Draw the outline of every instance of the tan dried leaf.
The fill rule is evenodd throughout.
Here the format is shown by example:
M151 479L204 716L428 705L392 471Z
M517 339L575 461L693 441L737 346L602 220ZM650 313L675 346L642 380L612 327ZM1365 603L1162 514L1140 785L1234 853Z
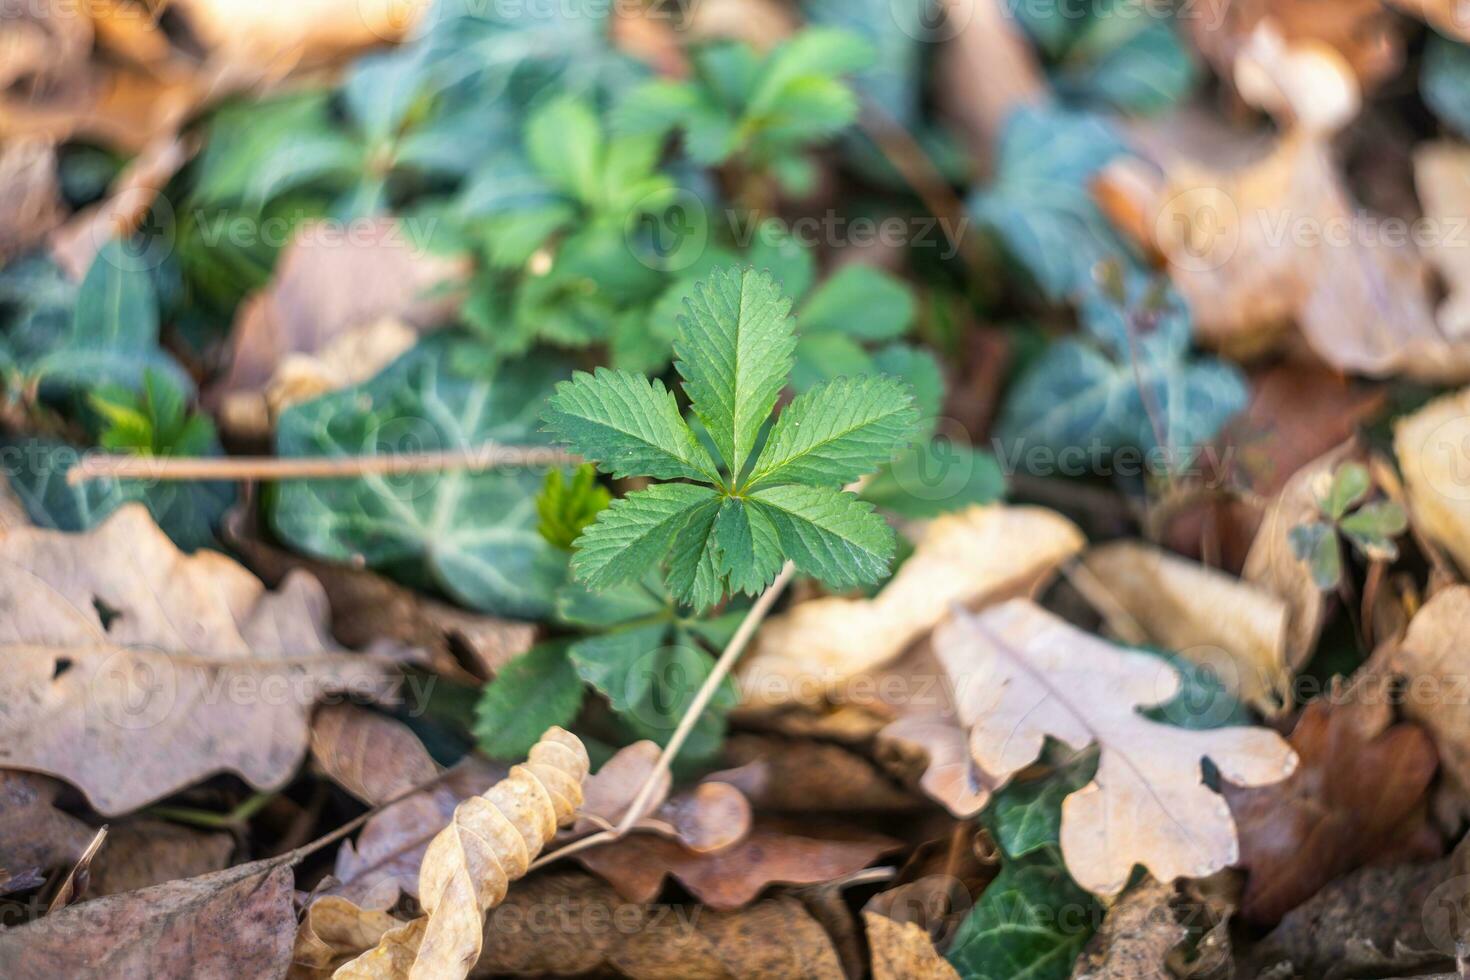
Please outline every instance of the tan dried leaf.
M1418 144L1413 159L1416 187L1426 220L1443 229L1462 227L1466 215L1470 213L1470 147L1458 142L1436 141ZM1435 268L1449 293L1437 310L1438 322L1447 335L1457 338L1470 337L1470 244L1461 236L1446 234L1431 239L1425 250L1426 260Z
M1152 642L1213 670L1230 692L1268 715L1278 714L1289 701L1290 674L1286 662L1288 611L1286 603L1269 592L1219 571L1173 555L1141 542L1121 541L1090 550L1084 559L1085 565L1133 621L1142 628Z
M258 789L275 789L289 780L306 749L308 716L322 694L347 691L359 696L386 697L398 683L390 661L338 648L327 633L327 599L313 578L293 574L273 593L233 560L212 550L185 555L161 532L141 505L128 505L92 531L75 535L32 528L10 529L0 540L0 702L12 707L0 720L0 756L7 765L49 773L79 786L100 813L122 814L221 771L235 772Z
M976 615L960 614L935 633L935 647L956 692L961 720L970 728L970 751L978 767L1003 782L1037 760L1048 737L1080 750L1096 743L1101 753L1095 781L1066 798L1062 808L1061 850L1071 875L1086 889L1109 896L1123 890L1135 864L1141 864L1160 880L1206 876L1234 863L1239 855L1235 828L1225 801L1204 784L1201 761L1208 757L1224 778L1238 785L1264 785L1287 777L1297 763L1294 753L1274 731L1256 728L1226 728L1207 731L1183 730L1147 720L1137 710L1169 701L1181 688L1177 672L1156 657L1122 650L1082 631L1025 600L1015 600Z
M701 854L724 850L743 839L750 830L752 815L751 804L737 787L720 781L707 781L669 797L669 775L664 772L649 804L653 811L634 825L634 830L656 833ZM579 835L619 824L647 781L654 773L662 750L652 741L643 740L621 749L586 781L581 816L573 830Z
M954 718L936 714L917 714L901 718L885 727L878 735L878 750L893 769L901 771L919 771L918 784L928 796L945 806L955 818L966 819L976 816L989 801L991 793L1000 785L995 779L978 768L970 752L965 731Z
M333 980L399 980L410 975L429 924L428 917L420 917L409 922L399 924L382 934L377 945L338 968L332 975Z
M227 832L198 830L168 821L139 817L111 824L106 846L92 863L87 894L89 898L126 892L187 878L202 876L228 867L235 848L235 837Z
M1330 474L1357 450L1355 441L1350 441L1303 466L1295 473L1271 502L1261 522L1242 569L1242 578L1284 601L1288 609L1284 659L1287 671L1297 671L1304 667L1314 651L1324 621L1325 601L1322 592L1312 578L1310 566L1293 552L1289 538L1292 528L1317 519L1319 511L1318 498L1323 474Z
M44 140L16 140L0 150L0 261L6 261L32 248L63 220L65 214L57 174L57 162L54 144Z
M420 871L419 900L427 914L422 936L406 974L397 969L406 956L412 924L385 936L360 967L351 962L338 971L338 976L407 977L411 980L447 980L466 977L481 953L485 912L503 900L512 881L521 877L559 826L570 822L583 799L582 785L590 763L581 742L569 732L553 727L532 747L526 763L513 767L508 777L486 791L459 804L449 825L429 843ZM391 967L371 966L381 962L389 963Z
M439 770L417 736L405 724L351 703L321 706L311 720L310 754L332 780L365 803L379 805L433 778Z
M316 900L309 906L297 932L288 980L323 980L339 967L368 949L375 947L384 934L403 923L384 912L362 909L341 897L327 896Z
M1152 879L1147 879L1127 892L1108 912L1097 934L1091 939L1076 963L1072 975L1075 980L1173 980L1174 975L1166 965L1170 953L1186 937L1186 930L1175 918L1171 906L1175 888Z
M1470 789L1470 712L1465 707L1470 698L1470 648L1466 644L1466 624L1470 622L1470 586L1454 585L1434 594L1414 616L1400 645L1389 655L1389 667L1411 678L1410 696L1403 700L1403 714L1429 729L1444 769L1461 790Z
M928 932L913 922L898 922L872 911L865 911L863 915L869 945L873 980L959 980L959 974L938 952Z
M1394 424L1394 448L1399 468L1403 476L1411 516L1417 529L1448 552L1463 573L1470 572L1470 454L1470 388L1430 402L1413 414L1398 418Z
M4 964L7 977L92 977L125 978L187 977L278 977L289 961L296 924L292 901L294 876L290 864L276 858L233 867L223 871L85 902L28 924L0 930L0 964Z
M56 807L55 800L64 787L60 782L32 773L0 770L0 893L31 888L40 884L46 872L73 862L79 857L93 835L93 828Z
M808 704L822 695L841 701L847 681L898 658L908 646L946 618L955 604L972 607L1035 590L1052 574L1057 565L1080 550L1085 540L1074 524L1054 512L1039 507L977 506L932 520L911 556L874 599L822 598L804 602L766 621L736 672L747 708L765 710L793 703Z

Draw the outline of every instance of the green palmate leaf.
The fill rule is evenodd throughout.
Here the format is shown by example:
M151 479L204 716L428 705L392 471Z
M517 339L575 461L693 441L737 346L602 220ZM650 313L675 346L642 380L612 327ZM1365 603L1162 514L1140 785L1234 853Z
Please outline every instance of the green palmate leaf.
M1065 980L1071 975L1074 962L1093 931L1102 909L1095 899L1073 882L1057 859L1046 853L1022 860L1006 862L961 925L946 957L964 980Z
M880 341L897 339L907 331L914 318L915 305L912 293L901 281L873 267L849 264L828 279L812 293L799 312L799 325L803 336L816 332L839 332L862 341Z
M882 375L838 380L798 396L783 411L771 431L748 485L752 487L782 483L842 486L890 461L897 450L912 442L919 416L912 397L901 384Z
M748 501L774 525L781 548L798 570L839 589L877 582L886 573L894 547L894 533L870 505L852 494L836 490L796 485L766 487L752 493Z
M580 580L594 588L604 588L641 577L664 559L675 539L701 507L718 502L717 494L709 488L684 484L658 484L613 502L576 542L572 566Z
M1454 42L1440 35L1432 35L1426 45L1423 63L1421 85L1424 100L1444 124L1465 138L1470 138L1470 46Z
M1407 514L1401 505L1392 501L1376 501L1365 505L1339 522L1339 527L1345 536L1369 559L1394 561L1399 554L1393 539L1403 534L1408 526Z
M493 682L486 687L477 705L475 733L481 750L494 759L522 759L550 726L570 726L577 715L583 700L582 684L568 656L568 642L555 641L537 645L501 668Z
M565 573L565 557L538 534L535 498L545 471L534 467L503 467L481 472L454 471L398 477L286 482L278 487L271 515L278 533L296 549L335 560L358 560L419 586L436 588L467 605L495 614L529 617L546 616ZM413 450L476 451L490 443L533 446L544 444L535 424L565 366L546 358L526 359L470 379L452 369L454 340L444 336L425 340L370 381L286 410L278 424L277 447L279 455L375 455Z
M561 191L585 201L597 199L603 151L601 124L592 108L580 99L563 97L554 100L531 115L526 127L526 150L533 164Z
M691 512L689 519L677 536L671 550L667 576L668 589L679 601L696 609L705 609L717 603L725 592L714 530L716 520L722 505L722 497L717 495L706 500Z
M721 270L693 289L675 348L677 369L700 417L734 478L742 471L762 427L768 419L790 371L795 342L790 305L768 273Z
M611 494L596 482L596 469L588 463L577 468L572 479L568 481L561 470L549 470L537 500L538 530L547 541L557 547L568 550L582 533L611 502Z
M719 573L726 578L731 590L756 595L770 583L779 571L783 561L782 550L776 528L765 513L741 500L727 498L722 505L713 527Z
M1352 508L1358 504L1367 496L1372 484L1366 467L1357 462L1348 462L1338 467L1334 474L1326 496L1318 503L1322 512L1329 520L1338 521Z
M559 384L545 417L548 429L583 455L598 461L600 468L614 476L644 475L662 479L684 478L705 481L717 480L717 468L680 415L673 393L666 390L661 382L630 372L599 368L594 374L576 373L572 381Z

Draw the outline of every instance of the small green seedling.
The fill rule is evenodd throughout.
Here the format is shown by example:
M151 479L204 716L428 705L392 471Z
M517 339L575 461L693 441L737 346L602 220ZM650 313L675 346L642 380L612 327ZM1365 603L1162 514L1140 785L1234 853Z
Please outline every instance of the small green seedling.
M88 396L89 405L102 417L105 424L98 438L99 444L109 451L149 456L199 456L211 454L216 441L215 427L207 414L188 411L185 395L168 378L148 368L144 373L143 390L140 394L112 384Z
M708 609L730 592L760 593L789 558L798 570L838 589L873 583L885 575L894 552L893 532L871 506L842 488L892 459L917 437L918 413L907 387L883 375L836 380L799 395L771 422L771 415L793 367L796 336L789 303L767 272L720 270L694 289L675 344L676 368L710 444L708 449L681 415L674 393L639 373L601 369L560 384L544 418L558 439L614 477L644 476L663 481L612 503L577 541L571 568L584 584L600 590L640 577L667 559L667 585L678 601L697 610Z
M537 498L538 532L552 545L568 551L581 534L611 502L611 493L597 483L595 466L584 464L575 470L570 482L565 477L562 470L554 469L548 471L541 491Z
M1321 519L1292 527L1289 537L1292 548L1298 558L1308 563L1315 584L1323 591L1336 590L1342 579L1342 561L1339 535L1346 538L1365 559L1376 561L1393 561L1399 556L1394 539L1407 529L1407 518L1402 506L1392 501L1375 501L1364 503L1372 487L1367 469L1359 463L1350 462L1339 466L1318 495L1317 506Z

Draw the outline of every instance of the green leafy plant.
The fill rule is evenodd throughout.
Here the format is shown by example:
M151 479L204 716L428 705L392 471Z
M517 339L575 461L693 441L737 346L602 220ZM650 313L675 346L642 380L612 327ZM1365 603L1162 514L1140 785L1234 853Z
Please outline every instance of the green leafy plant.
M707 448L682 417L673 392L639 374L603 369L560 384L544 419L558 439L614 477L645 476L665 481L616 500L578 540L572 564L576 576L592 588L603 589L638 578L667 558L667 584L675 598L696 610L709 608L731 592L759 593L774 579L784 560L836 589L877 581L886 571L894 549L893 533L871 507L841 488L889 460L912 440L918 417L911 395L898 382L879 376L834 381L796 397L772 424L770 416L792 367L796 338L789 305L768 273L719 271L696 289L675 345L677 370L711 447Z
M772 175L790 193L805 194L814 186L815 173L804 151L848 127L858 116L858 99L841 77L866 66L873 56L870 46L854 34L831 28L808 28L762 56L747 44L735 42L714 43L693 54L694 77L687 81L655 81L635 90L619 108L617 119L621 132L663 134L676 129L683 134L686 153L697 163L708 167L736 159L747 172Z
M1407 516L1402 506L1392 500L1365 501L1372 489L1372 481L1365 466L1350 461L1338 467L1316 502L1320 519L1294 526L1288 534L1293 551L1300 560L1308 563L1314 583L1323 591L1335 590L1342 581L1343 564L1340 539L1344 538L1367 560L1393 561L1399 556L1394 539L1407 530Z
M556 547L569 551L577 538L611 502L611 494L597 483L595 466L585 463L576 469L569 482L561 469L548 470L536 503L539 520L538 529L543 538Z
M116 386L108 386L90 395L87 401L106 423L98 438L99 444L108 450L151 456L194 456L207 454L216 441L215 425L207 414L189 411L184 393L152 368L145 370L141 394Z
M1190 355L1191 330L1189 308L1171 287L1134 275L1090 287L1081 305L1082 335L1053 342L1020 380L1007 399L1000 426L1001 437L1018 448L1018 460L1025 462L1025 447L1041 447L1057 455L1076 447L1096 447L1109 455L1127 447L1148 453L1163 450L1170 469L1184 466L1247 403L1248 387L1240 371L1224 361Z

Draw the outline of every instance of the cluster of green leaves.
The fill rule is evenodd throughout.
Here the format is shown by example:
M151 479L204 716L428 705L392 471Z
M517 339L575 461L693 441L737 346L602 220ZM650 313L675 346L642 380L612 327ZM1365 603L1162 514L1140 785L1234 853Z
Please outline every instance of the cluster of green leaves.
M808 28L763 56L744 42L719 42L702 47L693 55L693 77L687 81L655 81L636 90L618 107L617 122L621 132L662 135L677 129L682 134L686 152L695 163L709 167L735 159L747 173L769 174L792 194L806 194L814 187L816 172L804 153L817 143L834 136L858 118L858 99L842 77L870 64L873 50L856 35L832 28Z
M1027 448L1040 447L1058 455L1070 447L1095 447L1107 454L1129 447L1145 452L1164 450L1170 467L1182 467L1247 403L1248 391L1243 375L1227 361L1190 354L1192 330L1188 307L1170 286L1138 275L1123 277L1106 276L1086 292L1080 311L1082 334L1053 342L1014 387L1005 404L999 433L1015 447L1020 463L1025 464Z
M1080 7L1048 2L1023 2L1014 6L1015 14L1043 54L1052 84L1063 98L1076 103L1099 104L1122 112L1149 113L1163 111L1188 97L1200 75L1191 54L1178 35L1167 9L1143 0L1106 0Z
M675 344L676 366L706 439L702 441L683 419L673 392L637 373L602 369L559 385L546 416L547 427L564 443L615 477L643 476L676 482L658 483L616 501L578 540L572 569L587 586L602 589L639 578L668 558L667 583L674 597L697 610L710 608L731 592L760 593L789 558L800 571L839 589L877 581L885 572L894 550L893 533L871 507L841 488L888 461L914 438L918 413L905 386L881 376L837 380L798 395L773 423L770 415L793 367L796 338L790 305L768 273L721 270L695 289Z
M1425 49L1422 71L1421 90L1424 100L1445 125L1462 137L1470 138L1470 46L1458 43L1436 34L1430 37Z
M569 481L559 468L548 471L540 493L537 498L538 531L550 544L570 552L575 541L583 531L611 502L611 494L597 482L596 468L590 464L583 464L577 468Z
M1366 502L1373 484L1366 467L1356 462L1347 462L1338 467L1325 491L1317 500L1319 518L1293 527L1288 535L1295 556L1308 564L1315 584L1325 592L1339 587L1343 571L1341 538L1345 538L1366 560L1394 561L1399 555L1394 539L1407 530L1407 515L1401 505L1388 499Z

